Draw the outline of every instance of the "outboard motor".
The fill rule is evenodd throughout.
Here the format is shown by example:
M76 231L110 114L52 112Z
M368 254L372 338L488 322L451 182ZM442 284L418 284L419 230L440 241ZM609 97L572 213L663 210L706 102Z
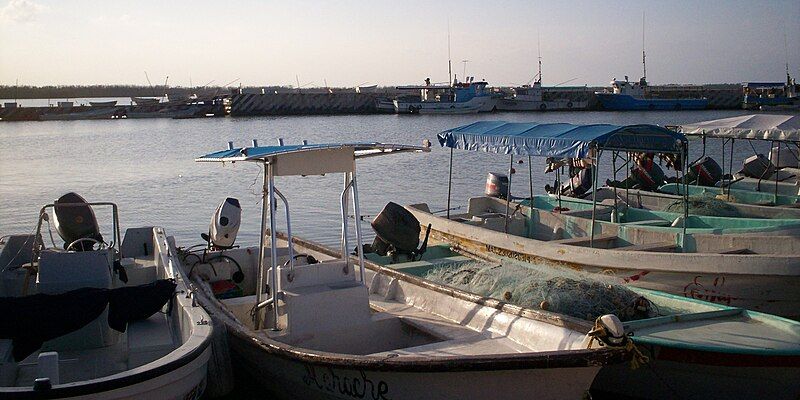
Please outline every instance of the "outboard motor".
M771 177L775 171L775 167L769 159L761 153L747 158L744 162L741 173L748 177L760 179Z
M689 183L696 183L702 186L714 186L721 180L723 173L722 168L712 157L704 156L691 164L687 173L686 178Z
M504 199L508 196L508 185L509 181L507 176L503 174L491 172L487 176L485 186L485 195L492 197L496 197Z
M82 251L88 251L93 249L94 241L102 243L103 240L96 217L91 207L85 199L73 191L62 196L54 202L54 224L59 235L65 242L64 248L69 250ZM70 244L80 239L91 239L75 243L71 248Z
M414 215L403 207L393 202L389 202L370 224L376 233L376 237L372 245L372 251L382 256L390 254L394 257L399 254L409 255L412 261L426 251L431 227L429 224L422 245L418 248L421 229L419 222Z
M210 225L208 234L201 234L201 237L208 242L210 248L219 250L232 248L239 230L241 219L241 207L238 199L234 198L228 197L218 206L212 218Z

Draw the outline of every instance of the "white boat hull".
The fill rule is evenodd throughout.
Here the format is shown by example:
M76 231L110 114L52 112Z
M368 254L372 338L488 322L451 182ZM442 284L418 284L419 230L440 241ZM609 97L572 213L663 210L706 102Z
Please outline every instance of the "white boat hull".
M489 96L482 96L480 97L475 97L465 102L442 102L430 101L424 102L420 101L414 102L398 101L394 100L395 112L400 113L437 114L466 114L482 112L489 112L494 110L496 103L495 99Z
M248 371L254 371L252 376L260 384L285 399L370 399L375 400L390 399L394 400L441 399L489 399L500 393L513 393L512 398L529 399L581 399L597 373L600 367L564 368L525 370L445 372L430 373L423 370L416 372L392 372L335 368L323 365L314 365L267 354L250 339L230 335L230 346L236 356L235 360Z
M497 103L497 111L546 111L567 110L586 109L588 105L588 101L578 101L564 100L552 101L530 100L526 99L521 96L514 98L500 99Z

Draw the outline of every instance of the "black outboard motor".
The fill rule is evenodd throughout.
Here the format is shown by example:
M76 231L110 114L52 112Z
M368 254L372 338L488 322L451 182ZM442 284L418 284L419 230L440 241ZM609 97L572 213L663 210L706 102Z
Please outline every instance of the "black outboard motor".
M747 158L744 162L741 173L748 177L760 179L768 178L774 174L775 170L775 166L767 157L762 154L758 154Z
M64 248L67 250L70 244L80 239L91 239L98 242L103 242L103 240L96 217L91 207L85 199L73 191L62 196L54 202L54 224L59 235L65 242ZM95 243L89 240L79 242L72 246L69 250L82 251L88 251L93 249Z
M703 186L714 186L722 179L723 173L721 166L712 158L708 156L704 156L691 164L686 174L687 181L691 184L697 184Z
M382 256L389 254L394 258L400 254L406 254L413 260L418 256L422 255L426 250L431 227L429 224L422 245L418 248L421 229L419 222L414 215L403 207L393 202L389 202L380 213L376 216L371 225L377 236L372 245L372 251Z
M503 174L491 172L487 176L485 186L485 193L487 196L500 198L505 199L508 195L508 185L509 181L507 176Z

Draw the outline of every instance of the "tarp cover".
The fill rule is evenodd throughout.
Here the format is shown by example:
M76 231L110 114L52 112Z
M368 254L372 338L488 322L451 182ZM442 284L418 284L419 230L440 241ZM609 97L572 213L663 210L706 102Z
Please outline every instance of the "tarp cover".
M704 135L708 137L743 139L751 139L800 142L800 115L754 114L680 125L676 130L687 135Z
M360 158L388 153L405 152L413 152L428 151L428 147L393 144L386 144L374 142L356 142L351 143L311 144L284 145L282 146L266 146L237 148L219 151L196 158L195 161L202 162L223 162L246 161L265 161L272 157L278 156L282 154L308 152L310 157L314 157L312 152L329 149L353 148L355 153L355 158Z
M441 132L438 136L440 144L444 147L503 154L568 158L587 158L592 147L642 152L673 153L680 153L686 140L684 135L655 125L635 125L621 126L605 124L577 125L562 123L513 123L502 121L481 121Z

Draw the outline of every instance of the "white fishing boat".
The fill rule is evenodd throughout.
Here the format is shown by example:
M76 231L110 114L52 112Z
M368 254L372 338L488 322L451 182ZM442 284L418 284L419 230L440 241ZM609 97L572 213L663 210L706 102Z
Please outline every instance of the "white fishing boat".
M535 311L544 309L591 321L599 315L611 312L623 318L623 325L640 353L635 360L641 364L636 368L626 365L610 365L601 369L592 386L592 396L605 398L671 399L676 398L728 399L747 398L795 399L800 393L800 336L800 322L765 314L629 286L612 277L586 274L570 269L524 263L501 257L483 258L431 241L421 253L411 253L380 242L388 228L406 232L413 237L426 237L414 216L396 217L408 212L390 202L372 222L377 238L366 254L368 262L436 284L442 284L471 293L483 299L492 298Z
M625 220L619 203L566 206L570 210L558 209L558 199L547 200L550 210L506 199L485 196L470 198L466 212L441 216L431 213L426 203L407 207L424 226L432 224L432 235L479 254L495 254L532 262L570 266L592 272L615 275L636 286L799 319L800 297L794 288L800 283L800 240L796 220L766 220L718 219L710 226L711 218L688 215L688 207L684 207L683 214L670 221L663 218ZM667 152L684 153L686 140L682 135L657 126L637 125L623 127L607 125L532 124L485 121L445 131L439 137L443 146L462 149L472 149L503 154L597 159L602 150L613 152Z
M735 141L753 141L770 142L771 149L769 157L759 154L755 154L744 161L742 170L736 173L732 170L732 163L728 168L732 179L721 181L719 185L725 188L771 193L777 196L800 196L800 184L798 178L800 159L798 152L800 144L800 115L752 114L680 125L673 129L690 137L702 138L704 152L707 139L718 139L722 144L722 153L728 148L732 155Z
M490 112L496 110L496 97L486 90L487 82L469 82L460 83L456 81L453 85L444 86L440 85L405 86L397 87L398 90L419 90L419 98L411 100L405 97L393 100L395 113L425 114L466 114L482 112Z
M368 143L268 146L262 147L230 148L198 158L197 162L256 162L264 167L262 226L260 247L233 247L240 211L235 201L225 200L216 213L203 250L182 252L194 281L205 290L198 299L228 330L230 347L246 370L253 371L255 380L287 398L322 399L370 398L375 399L482 399L494 397L557 399L582 397L602 365L618 361L627 354L623 349L597 345L588 334L592 324L548 312L522 312L516 307L428 283L386 268L366 268L361 249L353 259L348 253L351 246L362 249L361 225L350 226L351 214L357 222L360 217L355 161L360 158L395 153L425 151L422 147ZM338 258L320 246L293 237L288 200L275 186L275 177L340 174L345 175L341 198L341 250ZM277 236L278 201L282 202L286 223L285 242ZM616 317L604 316L608 332L620 333ZM615 343L622 337L604 338ZM349 240L354 229L356 241Z
M0 253L0 309L3 315L0 325L0 399L56 398L93 399L200 399L206 387L212 329L209 316L191 297L192 288L178 265L174 250L161 227L130 228L121 238L117 209L113 203L88 203L75 193L69 193L41 210L35 234L4 236ZM105 238L100 232L93 207L111 208L112 232ZM57 247L51 231L49 237L53 247L45 247L44 224L50 229L51 221L65 244Z
M497 100L497 111L537 111L586 109L588 105L588 100L558 99L544 100L544 89L542 85L542 64L540 55L538 65L538 72L532 85L525 85L513 88L513 94Z
M116 106L117 102L117 101L113 100L111 101L91 101L89 102L90 106L95 107L112 107Z

